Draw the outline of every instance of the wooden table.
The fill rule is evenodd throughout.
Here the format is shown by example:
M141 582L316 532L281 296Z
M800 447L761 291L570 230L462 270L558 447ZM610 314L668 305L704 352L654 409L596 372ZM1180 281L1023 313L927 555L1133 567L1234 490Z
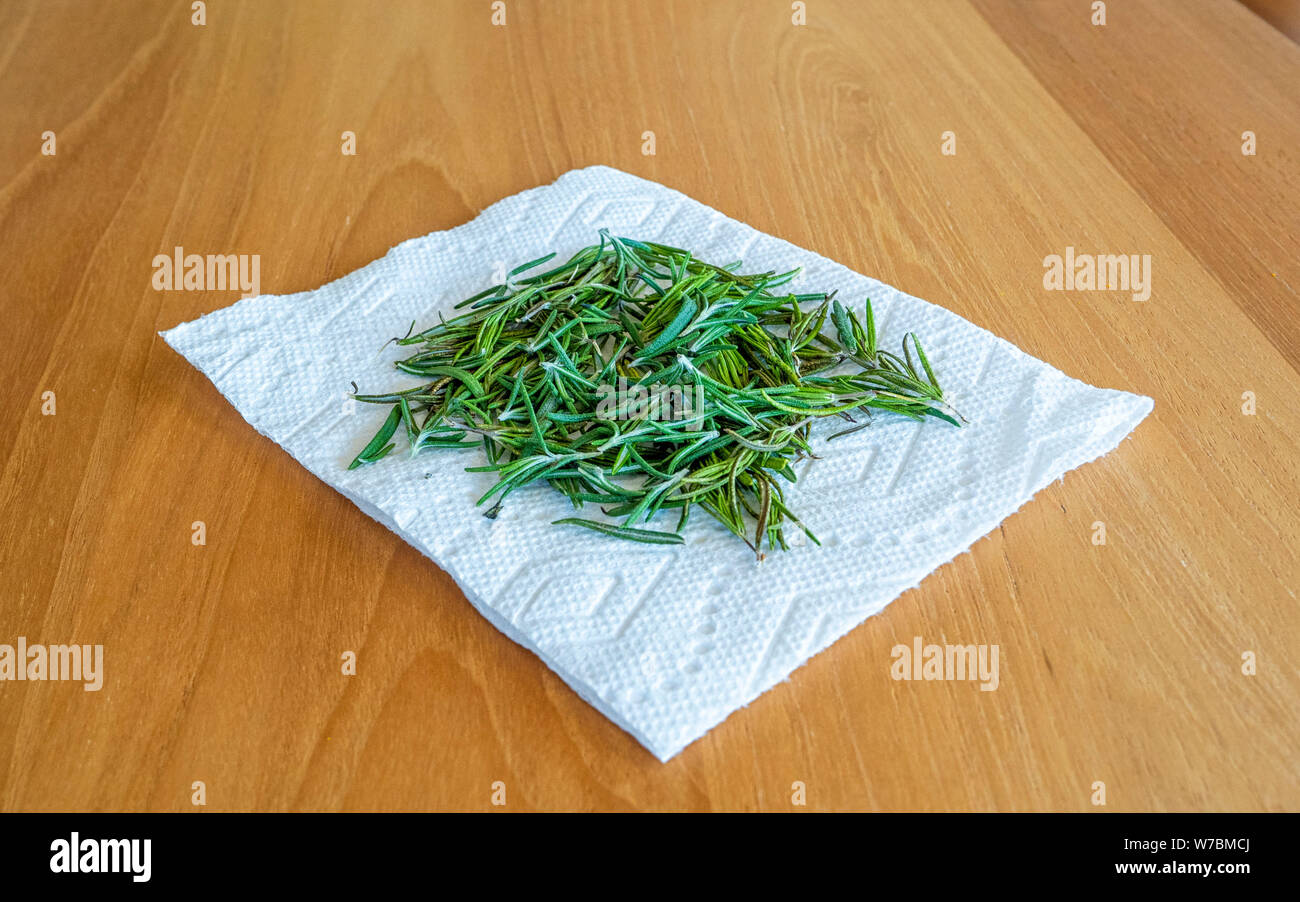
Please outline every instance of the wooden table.
M1100 781L1109 811L1299 808L1300 416L1300 48L1246 8L1228 0L1112 2L1101 26L1085 1L807 2L802 27L788 2L507 2L504 27L482 3L210 2L199 26L188 2L76 3L18 0L0 5L0 274L4 340L0 376L0 642L103 644L106 681L97 693L70 682L0 682L0 809L191 810L198 780L209 810L490 809L494 781L505 782L508 809L790 809L793 782L807 785L807 810L1094 810ZM473 611L447 575L262 438L156 332L234 302L238 291L155 291L152 258L170 252L260 254L263 292L309 290L369 262L403 239L463 223L494 200L596 162L661 181L735 217L955 310L1077 378L1153 396L1156 411L1118 450L1048 488L993 533L666 765L660 763ZM1001 686L891 680L889 649L914 638L1000 644ZM1047 292L1042 260L1065 251L1151 255L1153 291L1144 303L1123 291ZM341 674L340 654L357 652L358 674ZM341 153L344 131L356 134L356 155Z

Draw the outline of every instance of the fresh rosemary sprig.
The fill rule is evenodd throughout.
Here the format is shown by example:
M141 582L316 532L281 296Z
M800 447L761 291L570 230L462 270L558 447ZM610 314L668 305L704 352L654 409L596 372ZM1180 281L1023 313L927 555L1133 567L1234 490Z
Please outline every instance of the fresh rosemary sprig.
M424 382L405 391L354 396L358 401L391 405L390 415L350 468L376 462L394 449L399 429L413 454L428 448L484 448L488 463L467 470L494 473L498 481L478 500L494 518L512 491L542 481L569 497L576 509L594 503L620 524L573 517L555 521L638 542L678 545L694 507L709 513L763 557L763 548L788 548L783 527L790 522L818 541L787 507L779 478L794 482L793 462L813 454L808 440L813 420L835 416L852 424L831 439L865 427L872 408L918 419L933 416L958 426L959 416L947 403L916 335L905 336L900 356L878 348L870 300L861 319L832 295L779 292L799 271L738 275L738 263L716 267L679 248L614 236L602 229L599 243L581 250L562 265L529 276L555 254L517 266L505 280L456 305L469 311L394 341L418 349L395 366ZM673 531L638 528L665 509L677 512Z

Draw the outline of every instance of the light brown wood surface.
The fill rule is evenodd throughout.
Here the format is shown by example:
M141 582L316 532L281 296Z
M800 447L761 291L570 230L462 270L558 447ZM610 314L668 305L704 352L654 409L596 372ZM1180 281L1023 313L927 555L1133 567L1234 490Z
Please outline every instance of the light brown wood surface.
M787 2L506 2L506 26L493 26L491 3L208 2L205 26L192 25L190 2L70 3L12 0L0 11L0 642L103 644L104 689L63 682L0 682L0 810L191 810L194 781L205 783L208 810L491 809L492 783L505 782L509 810L791 810L792 783L805 783L809 810L1093 810L1094 781L1105 782L1106 810L1300 809L1300 553L1300 173L1300 48L1247 9L1228 0L1110 2L1105 26L1092 26L1087 1L807 2L803 27ZM1153 396L1156 410L1116 451L1048 488L991 535L664 765L473 611L447 575L262 438L156 332L236 301L237 292L155 292L150 261L172 251L260 254L263 292L309 290L375 259L400 240L463 223L494 200L597 162L660 181L744 221L954 310L1077 378ZM913 639L1000 645L1001 686L891 680L890 648ZM1152 296L1044 291L1042 258L1065 250L1152 255ZM339 672L345 650L358 653L358 675ZM1243 131L1257 134L1257 154L1242 155ZM339 152L347 130L357 134L357 155ZM44 131L56 132L56 154L41 154ZM957 154L941 154L943 132L955 133ZM644 131L655 131L656 155L642 155ZM202 520L207 545L192 545L192 523Z

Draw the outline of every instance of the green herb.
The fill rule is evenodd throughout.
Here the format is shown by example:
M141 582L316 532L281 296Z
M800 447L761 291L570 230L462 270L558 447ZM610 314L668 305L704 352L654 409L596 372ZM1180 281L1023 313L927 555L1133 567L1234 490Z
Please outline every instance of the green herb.
M469 311L392 341L417 350L395 366L425 381L402 392L353 396L360 401L393 406L387 420L350 467L373 463L388 454L400 426L413 454L427 448L483 448L488 463L467 470L494 473L498 481L478 500L494 518L511 492L542 481L566 495L577 509L594 503L622 525L575 517L555 521L630 541L679 545L691 511L697 507L722 523L762 557L764 548L788 548L783 528L790 522L818 541L786 506L782 481L795 481L792 463L813 453L808 440L813 420L835 416L852 424L831 439L865 428L872 409L917 419L932 416L958 426L960 416L947 404L918 338L908 332L900 356L878 349L870 300L861 319L831 294L780 292L799 272L738 274L738 264L715 266L680 248L616 237L602 230L599 241L556 267L526 276L554 258L554 253L511 270L505 284L493 286L456 305ZM673 532L638 528L666 509L678 512Z

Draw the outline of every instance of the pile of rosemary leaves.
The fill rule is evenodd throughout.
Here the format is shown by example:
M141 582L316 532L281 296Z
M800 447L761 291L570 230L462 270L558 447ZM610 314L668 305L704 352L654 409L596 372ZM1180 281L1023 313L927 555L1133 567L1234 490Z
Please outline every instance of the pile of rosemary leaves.
M878 348L870 300L861 319L831 295L781 293L799 271L738 275L738 264L718 267L676 247L612 236L602 229L599 241L553 269L528 276L555 254L518 266L506 280L456 305L469 311L396 341L417 350L395 366L425 381L415 388L386 394L354 395L357 401L392 405L384 425L351 464L353 468L380 460L394 448L393 436L401 429L411 450L483 447L488 463L467 470L494 473L498 480L478 503L494 502L485 515L495 517L512 491L544 481L581 508L591 502L621 524L577 517L554 521L640 542L680 544L690 513L697 507L715 518L762 556L764 548L787 548L784 526L791 522L817 541L785 504L781 480L796 480L791 463L812 454L808 439L814 419L837 416L849 424L831 439L864 428L873 408L917 419L932 416L957 425L918 339L911 332L903 339L901 356ZM641 528L664 509L677 513L674 530Z

